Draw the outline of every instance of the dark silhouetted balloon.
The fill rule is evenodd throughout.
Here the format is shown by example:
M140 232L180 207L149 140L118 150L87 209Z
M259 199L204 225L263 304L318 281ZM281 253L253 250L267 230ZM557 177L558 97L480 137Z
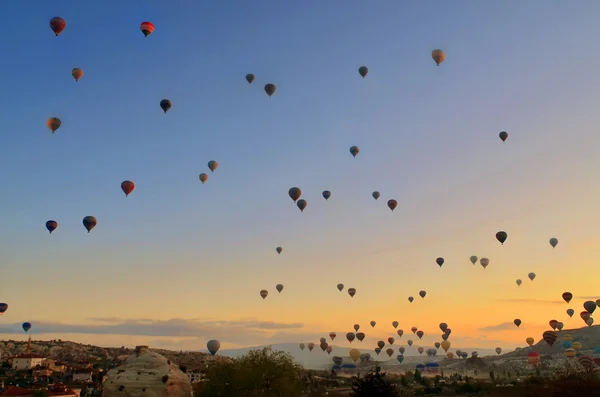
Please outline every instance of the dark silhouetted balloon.
M55 34L57 36L65 29L66 25L66 21L62 18L57 16L52 18L49 23L52 30Z
M53 220L50 220L46 222L46 227L50 234L51 233L58 228L58 224L57 222Z
M273 84L270 83L265 85L264 89L268 96L270 97L274 94L276 90L276 86Z

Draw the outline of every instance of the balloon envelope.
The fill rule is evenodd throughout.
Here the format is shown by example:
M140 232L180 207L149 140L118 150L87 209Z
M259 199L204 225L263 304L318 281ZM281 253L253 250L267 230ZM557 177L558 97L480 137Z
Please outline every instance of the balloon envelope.
M220 342L217 340L209 340L207 343L207 347L208 351L214 356L217 353L220 348Z

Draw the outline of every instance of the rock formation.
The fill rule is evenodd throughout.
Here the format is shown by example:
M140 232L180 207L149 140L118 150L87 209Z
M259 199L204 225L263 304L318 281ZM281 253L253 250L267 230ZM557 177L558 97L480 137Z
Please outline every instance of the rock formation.
M107 378L103 385L103 397L191 397L192 391L189 377L179 369L177 365L158 353L149 351L147 346L137 346L135 352L126 360L124 364L113 369L107 373Z

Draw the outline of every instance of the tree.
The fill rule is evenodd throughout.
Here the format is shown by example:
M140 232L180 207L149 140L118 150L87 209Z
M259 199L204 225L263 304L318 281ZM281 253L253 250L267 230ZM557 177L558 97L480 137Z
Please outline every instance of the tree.
M210 363L205 373L206 382L198 385L195 391L195 397L301 397L306 387L302 379L302 367L294 361L289 353L278 351L273 351L269 346L261 350L253 350L238 359L230 361L217 361Z
M382 373L380 367L376 365L375 369L362 378L356 378L353 382L352 392L350 395L353 397L397 397L398 393L395 388L395 386L390 383L386 377L386 373Z

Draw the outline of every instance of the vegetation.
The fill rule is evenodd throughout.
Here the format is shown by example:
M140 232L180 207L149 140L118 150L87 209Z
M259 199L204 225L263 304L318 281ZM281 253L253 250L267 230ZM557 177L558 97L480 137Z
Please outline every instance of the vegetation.
M395 385L391 384L386 377L386 373L381 372L381 368L378 366L362 378L355 378L353 384L351 396L354 397L396 397L399 395Z
M293 361L291 354L279 351L273 351L268 347L261 350L254 350L243 356L231 362L218 362L210 363L205 374L207 381L195 384L195 397L302 397L307 387L303 375L303 368Z

